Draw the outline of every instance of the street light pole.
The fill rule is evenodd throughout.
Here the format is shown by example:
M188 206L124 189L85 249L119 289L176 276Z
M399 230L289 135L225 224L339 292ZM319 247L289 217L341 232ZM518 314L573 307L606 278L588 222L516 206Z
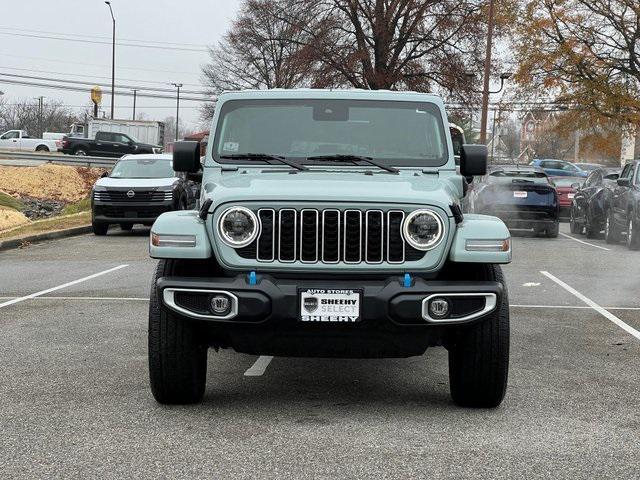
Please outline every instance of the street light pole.
M176 115L175 136L175 141L177 142L179 138L179 112L180 92L180 88L184 85L180 83L172 83L173 86L177 88L177 96Z
M111 15L113 23L112 42L112 71L111 94L111 119L114 119L114 108L115 86L115 59L116 37L116 23L112 8L110 1L105 1L109 8Z
M489 0L488 23L485 61L484 68L483 88L482 99L482 107L480 133L480 144L486 144L487 122L488 113L489 91L490 70L491 64L492 41L494 22L494 0Z

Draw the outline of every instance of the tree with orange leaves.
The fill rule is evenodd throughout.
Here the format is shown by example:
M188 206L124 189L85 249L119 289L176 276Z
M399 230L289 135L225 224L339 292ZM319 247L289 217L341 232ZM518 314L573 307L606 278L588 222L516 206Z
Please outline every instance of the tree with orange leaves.
M524 0L523 12L517 30L515 50L516 57L520 63L516 78L521 85L543 94L552 93L556 100L564 103L581 112L580 119L584 126L595 123L608 124L613 121L622 125L640 125L640 2L636 0Z

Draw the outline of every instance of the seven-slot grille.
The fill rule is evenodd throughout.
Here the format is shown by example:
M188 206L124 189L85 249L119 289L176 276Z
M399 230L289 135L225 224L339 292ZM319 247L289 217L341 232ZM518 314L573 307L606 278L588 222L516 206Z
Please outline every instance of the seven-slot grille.
M321 210L284 208L279 210L267 208L256 211L261 225L261 233L255 241L246 247L236 250L241 257L255 259L261 262L283 262L324 263L328 264L337 263L356 264L360 263L377 264L385 262L398 264L407 261L415 261L421 259L426 253L410 246L402 239L401 226L406 212L399 210L388 210L327 209Z
M172 191L135 190L120 190L94 191L94 199L99 201L112 202L159 202L170 201L173 199L173 195ZM133 195L129 193L133 191Z

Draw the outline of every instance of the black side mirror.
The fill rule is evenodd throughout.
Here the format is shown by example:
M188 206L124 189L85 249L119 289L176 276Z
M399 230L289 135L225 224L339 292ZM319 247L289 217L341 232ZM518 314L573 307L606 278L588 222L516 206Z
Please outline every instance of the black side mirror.
M200 157L200 146L199 142L193 141L179 141L174 143L173 154L173 169L177 172L196 173L201 168Z
M617 184L622 187L630 187L631 185L631 180L628 178L618 178L617 180Z
M100 176L100 178L104 178L109 176L109 172L107 171L103 172Z
M488 151L486 145L472 145L468 144L466 145L462 145L460 159L460 173L465 177L485 175L487 170Z
M572 189L577 190L581 188L581 184L578 182L571 184L571 188L574 188Z

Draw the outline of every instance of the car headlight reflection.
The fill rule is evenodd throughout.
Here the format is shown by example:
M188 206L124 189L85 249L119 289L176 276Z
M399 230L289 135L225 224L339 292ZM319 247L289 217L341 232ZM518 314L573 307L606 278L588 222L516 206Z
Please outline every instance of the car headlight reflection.
M422 209L411 212L403 221L402 230L403 237L406 242L414 248L423 251L429 250L438 245L444 236L444 225L439 215L430 210L425 209Z
M233 248L242 248L252 243L258 236L260 227L257 217L252 211L245 207L235 206L225 210L220 217L218 224L219 233L224 243Z

